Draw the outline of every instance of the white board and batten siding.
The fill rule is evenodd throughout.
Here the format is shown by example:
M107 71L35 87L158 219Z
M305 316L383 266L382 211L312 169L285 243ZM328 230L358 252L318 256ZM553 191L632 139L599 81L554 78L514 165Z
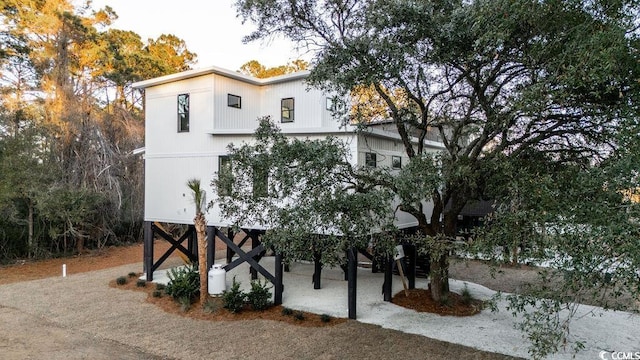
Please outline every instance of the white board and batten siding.
M309 88L302 78L295 78L290 81L282 81L271 83L267 79L258 84L250 83L216 74L215 78L214 105L214 119L209 133L216 135L236 134L241 133L252 134L258 124L258 118L265 116L270 116L272 121L278 124L284 133L290 134L309 133L330 133L344 131L332 116L331 111L327 109L327 95L318 90ZM294 121L281 123L281 103L282 99L294 99ZM229 94L241 97L242 104L240 109L227 106L227 98Z
M200 179L202 186L209 195L212 191L209 184L213 174L211 165L216 157L212 138L206 131L212 127L214 115L214 104L212 100L214 92L214 76L210 74L145 88L145 220L178 223L192 223L195 212L191 191L187 187L186 182L192 178ZM189 94L189 132L178 132L177 96L182 94Z
M376 162L376 167L392 169L392 171L400 171L399 169L393 170L392 161L393 157L399 157L401 160L401 167L404 167L409 162L409 158L406 154L403 144L399 138L392 138L363 133L357 136L358 143L357 148L358 166L367 166L366 161L366 153L371 153L375 154ZM399 210L395 212L395 225L401 228L408 228L418 225L417 219L408 213ZM424 213L430 216L434 205L430 202L423 201L423 205ZM441 147L427 147L424 151L433 152L438 151ZM400 202L397 197L393 204L393 208L396 209Z
M145 90L145 220L187 224L192 223L195 212L191 194L186 184L189 179L196 178L200 180L209 200L215 195L211 183L219 167L219 158L229 153L227 147L230 143L239 144L250 141L261 116L268 115L281 127L283 132L296 136L309 137L323 137L326 131L333 132L338 131L338 126L327 129L323 121L329 112L326 108L326 98L319 90L309 90L303 80L307 75L294 74L264 80L251 78L234 72L217 68L200 69L135 83L134 87ZM189 132L179 132L177 99L180 94L189 94ZM281 100L285 98L294 98L294 122L281 124ZM214 206L207 215L209 225L222 225L226 224ZM241 108L230 107L227 102L229 94L241 97ZM356 141L351 141L354 153ZM344 133L348 138L354 135Z
M134 88L145 89L145 221L192 224L195 213L191 192L186 184L189 179L198 178L206 192L208 201L213 199L215 193L210 184L219 168L219 158L228 154L227 145L251 142L259 117L269 115L285 134L301 138L318 139L331 135L338 137L347 144L352 154L350 160L354 164L365 165L365 152L376 152L378 166L391 167L392 156L401 156L403 165L408 162L401 143L393 137L383 136L357 135L352 128L344 128L327 107L329 96L316 89L309 89L304 80L309 73L294 74L268 79L256 79L224 69L213 67L205 69L190 71L135 83ZM189 132L179 132L177 99L179 94L189 94ZM281 99L294 98L294 122L281 123ZM208 225L229 225L221 216L218 208L214 206L207 214ZM399 227L415 226L415 220L407 214L398 213L396 222ZM241 108L228 106L228 94L239 96L241 100Z
M210 133L215 133L221 130L231 130L236 131L241 129L248 130L252 130L256 128L257 124L257 118L263 115L261 103L261 88L257 86L239 80L217 75L215 75L215 91L212 98L214 106L214 115ZM228 94L239 96L241 100L241 107L237 108L228 106Z

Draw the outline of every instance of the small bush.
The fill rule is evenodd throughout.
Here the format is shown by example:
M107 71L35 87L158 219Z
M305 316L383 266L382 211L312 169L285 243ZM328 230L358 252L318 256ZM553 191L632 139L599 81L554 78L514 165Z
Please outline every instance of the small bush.
M181 301L180 299L188 298L190 302L198 297L200 284L199 275L197 271L197 267L193 265L187 265L187 266L176 268L169 270L168 276L170 280L165 289L166 293L174 298L174 300Z
M447 295L443 295L440 300L440 302L439 302L441 306L449 307L452 305L452 301L450 297Z
M246 299L253 309L253 310L260 311L264 310L271 305L271 293L269 289L267 280L263 283L259 280L251 281L251 289L247 295L246 294Z
M146 285L146 281L142 279L138 279L136 283L136 286L139 287L145 287Z
M235 275L234 277L232 285L230 290L224 291L222 295L223 304L224 308L228 309L232 313L237 313L241 311L244 305L246 296L240 289L240 283L236 281Z
M203 307L203 311L206 313L214 313L221 309L223 307L222 306L221 302L217 299L208 299L205 303Z
M473 298L470 292L466 283L465 282L464 287L461 293L461 302L465 305L470 305L474 299Z
M326 314L322 314L321 316L320 314L320 319L323 323L327 323L331 321L332 319L332 317L330 315Z
M156 286L156 290L161 291L166 289L166 285L159 283L157 283Z
M187 296L183 296L178 299L178 303L180 304L180 308L182 312L187 312L190 310L192 302L192 300L191 298Z
M304 312L298 311L294 314L294 318L297 320L301 321L305 320L305 314L303 313Z
M156 298L158 298L162 297L162 291L160 290L155 290L152 292L152 296Z
M116 279L116 284L119 285L125 285L127 282L127 278L125 276L121 276Z
M137 277L137 274L134 272L129 272L128 275L129 278L132 278Z
M285 307L283 307L281 311L281 314L285 316L289 316L293 314L293 310L289 308Z

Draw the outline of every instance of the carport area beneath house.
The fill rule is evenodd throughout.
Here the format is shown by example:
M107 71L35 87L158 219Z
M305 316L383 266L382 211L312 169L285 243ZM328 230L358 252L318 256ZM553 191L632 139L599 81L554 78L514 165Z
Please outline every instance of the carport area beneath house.
M527 358L530 344L515 327L518 320L507 309L507 300L499 300L496 305L500 311L496 312L486 309L471 317L441 316L436 314L419 312L399 306L384 300L382 289L385 276L384 272L372 273L372 269L358 266L357 270L356 318L358 322L373 324L385 328L467 346L486 351L495 352ZM292 309L344 318L348 317L348 285L342 268L322 268L321 289L313 289L314 262L295 262L290 264L290 271L283 274L283 286L282 305ZM573 336L586 342L589 346L580 354L597 354L605 348L627 348L638 342L628 330L639 326L638 318L624 312L605 312L593 306L581 305L573 325ZM466 286L474 299L486 300L495 295L495 291L477 284L450 279L450 290L460 293ZM244 291L248 290L251 280L250 267L246 262L226 273L226 285L229 290L234 277ZM396 294L404 289L400 276L393 274L392 279L392 293ZM270 272L275 266L275 256L264 256L259 263ZM573 355L571 346L567 346L553 357L559 359L572 359ZM154 281L167 283L166 270L154 271ZM423 277L416 277L415 288L427 289L429 281ZM219 258L216 263L224 264L227 259ZM618 324L614 328L609 324Z
M283 277L284 292L282 298L283 306L298 310L346 318L348 314L348 282L345 278L345 274L342 268L338 267L322 269L321 282L321 289L315 289L312 281L314 272L314 262L294 262L289 265L289 271L285 271ZM371 268L357 267L357 287L356 291L357 315L358 320L367 319L367 309L378 308L383 301L382 287L384 280L384 272L372 273ZM226 288L230 290L234 278L240 285L240 290L249 291L251 282L250 266L245 262L226 273ZM169 268L153 272L153 282L167 284L169 280L168 274ZM260 261L261 265L268 270L275 269L275 258L271 256L265 256ZM394 294L403 290L402 282L399 275L393 275L392 286L392 293ZM427 288L427 282L425 278L416 279L416 286ZM216 264L226 265L226 259L216 259ZM259 273L258 277L263 283L265 279ZM273 298L273 285L270 285Z

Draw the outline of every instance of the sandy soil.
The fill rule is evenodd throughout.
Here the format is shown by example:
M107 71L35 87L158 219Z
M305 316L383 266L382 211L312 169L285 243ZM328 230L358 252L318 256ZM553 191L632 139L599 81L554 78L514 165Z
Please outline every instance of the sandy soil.
M125 261L128 255L121 253L117 256L83 256L72 259L59 259L1 268L0 274L4 284L0 286L0 350L3 359L216 359L369 359L373 357L388 359L448 359L452 358L479 359L505 359L509 357L387 329L354 321L348 321L328 327L304 327L271 320L221 321L203 321L168 313L156 306L147 302L145 293L115 289L109 286L109 282L121 275L140 271L141 246L129 247L136 263L114 267L106 266L104 258L111 259L110 265ZM45 274L56 276L26 281L26 275L16 276L15 272L24 272L34 279L39 266L50 271ZM63 279L59 274L58 268L63 262L69 267L70 275ZM85 265L87 269L105 268L101 270L78 273ZM118 252L125 249L112 249Z
M467 358L474 359L505 359L509 357L379 327L350 320L337 321L326 327L309 327L290 322L276 321L267 317L242 320L195 318L164 310L152 302L146 292L116 289L108 285L117 277L142 270L143 245L139 244L125 247L111 248L73 257L34 262L20 262L0 269L0 359L209 359L214 358L237 359L340 359L345 358L362 359L371 357L394 359L418 358L433 359ZM526 267L506 267L499 269L499 276L494 277L483 262L452 260L450 274L452 278L481 284L495 290L515 293L525 285L536 280L536 269ZM161 241L155 243L156 259L168 249L168 243ZM166 263L165 267L180 264L182 260L175 254ZM62 264L66 264L68 277L61 278Z

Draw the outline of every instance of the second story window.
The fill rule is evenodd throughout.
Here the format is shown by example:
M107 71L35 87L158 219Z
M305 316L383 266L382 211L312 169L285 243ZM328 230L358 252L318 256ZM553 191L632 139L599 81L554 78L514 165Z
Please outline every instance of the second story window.
M284 123L289 122L293 122L294 120L294 98L285 98L281 100L281 122Z
M334 102L335 102L333 97L327 97L325 106L326 110L333 111L335 106Z
M376 167L377 160L376 157L376 153L366 152L365 155L365 165L368 167Z
M177 98L178 125L178 132L189 132L189 94L180 94Z
M241 107L241 97L236 95L230 94L228 94L228 107L231 107L240 109Z
M232 163L231 156L219 156L218 159L218 196L230 196L232 192L233 176Z
M399 156L392 156L392 168L395 169L401 169L402 167L402 158Z

